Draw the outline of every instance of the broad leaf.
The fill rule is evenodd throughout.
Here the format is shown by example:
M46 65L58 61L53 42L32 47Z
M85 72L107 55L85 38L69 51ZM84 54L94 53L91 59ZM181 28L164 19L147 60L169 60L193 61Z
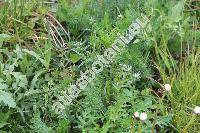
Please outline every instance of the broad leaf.
M183 1L179 1L172 9L169 13L169 20L171 20L173 22L178 22L181 18L181 12L183 11L184 7L184 2Z
M0 102L3 102L4 104L9 106L10 107L15 108L16 106L15 100L13 99L11 94L7 92L0 90Z
M5 41L6 41L10 39L12 37L10 35L6 34L0 34L0 48L4 40Z

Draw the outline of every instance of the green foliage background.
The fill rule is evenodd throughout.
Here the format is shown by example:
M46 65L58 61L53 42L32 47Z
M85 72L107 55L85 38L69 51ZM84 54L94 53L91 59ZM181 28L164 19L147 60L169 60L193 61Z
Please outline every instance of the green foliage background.
M62 26L58 24L48 16L52 6L44 1L38 1L12 0L10 1L4 1L2 5L0 3L0 132L26 132L47 133L56 132L60 133L73 132L100 132L104 133L117 132L161 132L185 132L198 133L200 125L200 119L199 115L194 115L193 110L194 107L200 105L200 66L200 49L199 14L200 2L193 0L111 0L59 0L57 12L54 14L56 19ZM147 27L130 43L124 48L123 52L118 54L113 63L103 69L105 70L96 77L93 83L87 86L73 102L71 105L66 107L64 116L58 116L52 109L52 105L56 101L62 90L67 90L70 85L75 83L81 72L91 68L91 65L95 59L96 55L100 55L121 35L125 33L131 23L137 18L141 18L141 13L145 14L150 21ZM142 112L148 113L148 119L143 122L133 117L135 111ZM62 38L68 47L64 48L64 44L58 46L52 35L52 25L45 20L51 21L55 28L53 32L62 43ZM171 93L164 92L163 84L169 83L172 87ZM66 30L68 35L63 31L62 27Z

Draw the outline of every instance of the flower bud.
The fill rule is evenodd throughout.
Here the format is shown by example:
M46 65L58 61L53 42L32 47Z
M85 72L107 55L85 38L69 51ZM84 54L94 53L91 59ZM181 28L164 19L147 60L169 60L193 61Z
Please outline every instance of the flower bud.
M147 114L145 113L141 113L140 116L140 120L145 121L147 118Z
M134 115L135 118L139 118L139 112L135 112Z
M165 84L164 87L167 92L171 91L171 85L169 84Z
M196 114L200 114L200 107L198 106L197 105L194 109L194 113Z

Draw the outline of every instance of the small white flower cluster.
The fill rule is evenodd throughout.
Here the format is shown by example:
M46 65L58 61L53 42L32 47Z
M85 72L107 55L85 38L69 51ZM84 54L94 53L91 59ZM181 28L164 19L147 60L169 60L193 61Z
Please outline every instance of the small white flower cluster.
M200 115L200 107L198 106L197 105L194 109L194 113Z
M94 17L90 17L89 22L90 20L90 24L94 24L95 22L95 21Z
M132 66L130 66L122 63L118 65L120 66L122 71L118 71L119 75L123 76L122 77L122 80L127 79L125 78L129 77L129 74L132 73Z
M164 88L167 92L170 92L171 90L171 85L170 84L166 84L165 83Z
M79 41L75 41L77 42L73 42L72 45L75 46L79 46L83 45L83 43Z
M137 80L141 78L141 72L139 71L135 73L132 71L132 66L127 65L122 63L123 64L118 64L123 67L122 68L122 70L125 72L134 74L132 75L135 81L136 80ZM129 82L131 82L130 80Z
M136 79L140 79L141 78L141 74L140 71L138 72L133 74L133 77Z
M118 19L122 19L123 17L122 13L121 15L120 13L117 17Z
M121 67L122 65L122 70L126 72L128 72L132 70L132 66L127 65L122 63L123 64L119 64Z
M145 121L147 118L147 114L144 112L140 114L138 113L140 112L135 112L134 115L135 118L140 118L141 121Z

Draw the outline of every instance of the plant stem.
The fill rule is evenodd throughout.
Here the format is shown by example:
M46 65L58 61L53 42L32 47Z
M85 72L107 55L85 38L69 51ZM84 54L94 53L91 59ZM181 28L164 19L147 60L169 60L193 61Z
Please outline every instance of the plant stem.
M132 118L131 127L131 133L134 133L134 117Z
M194 113L192 117L185 127L183 131L183 133L187 133L187 130L192 123L193 123L195 119L195 115Z
M138 127L138 133L142 133L142 121L140 121Z

